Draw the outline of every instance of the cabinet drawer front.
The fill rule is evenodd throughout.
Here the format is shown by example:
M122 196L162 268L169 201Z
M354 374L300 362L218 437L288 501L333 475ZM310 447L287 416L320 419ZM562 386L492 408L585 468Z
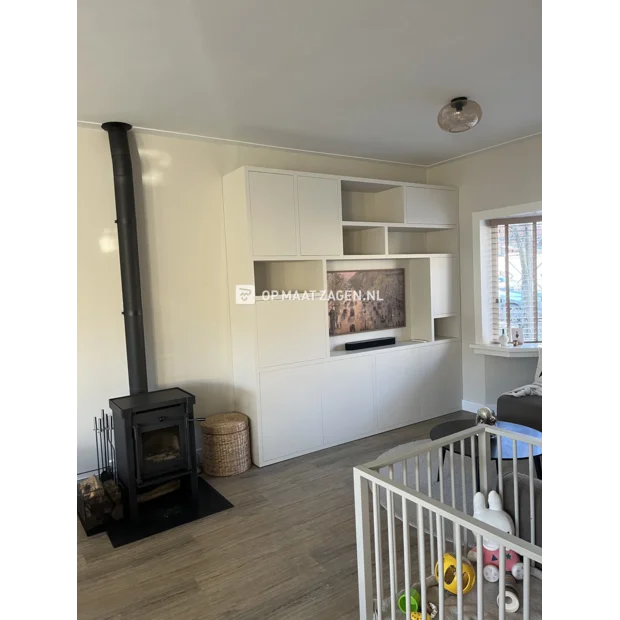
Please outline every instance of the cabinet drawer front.
M304 366L260 373L261 415L263 457L267 461L284 457L304 451L319 448L323 445L321 402L321 364Z
M249 172L249 182L253 251L254 256L280 256L297 255L297 241L295 211L295 184L293 175L258 172Z
M277 300L256 303L256 308L259 363L261 368L325 358L326 352L327 303L319 300L307 301Z
M298 202L299 212L300 248L302 255L342 255L342 232L340 222L340 213L341 205L338 179L315 177L307 177L299 175L297 179Z
M365 434L369 434L376 431L377 425L374 403L374 379L373 360L371 356L323 364L323 431L325 443L331 443L350 440Z
M415 224L457 225L458 200L458 195L456 191L427 188L406 187L406 223Z

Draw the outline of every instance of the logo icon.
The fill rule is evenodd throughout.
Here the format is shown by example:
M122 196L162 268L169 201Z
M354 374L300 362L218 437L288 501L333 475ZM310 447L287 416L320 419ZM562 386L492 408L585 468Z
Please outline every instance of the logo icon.
M255 303L255 289L254 285L236 285L236 303L239 304L250 304L250 305Z

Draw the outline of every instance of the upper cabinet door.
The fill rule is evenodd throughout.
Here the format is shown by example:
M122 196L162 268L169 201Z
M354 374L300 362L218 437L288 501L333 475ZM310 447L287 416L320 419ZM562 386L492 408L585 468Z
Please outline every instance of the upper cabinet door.
M295 211L295 190L294 175L287 174L259 172L251 171L249 175L249 183L253 252L254 256L294 256L298 254Z
M454 190L414 187L406 187L406 223L411 224L432 225L456 225L458 210L458 193Z
M300 245L301 255L342 255L342 232L340 218L341 203L338 179L304 176L298 174L297 181L299 216Z

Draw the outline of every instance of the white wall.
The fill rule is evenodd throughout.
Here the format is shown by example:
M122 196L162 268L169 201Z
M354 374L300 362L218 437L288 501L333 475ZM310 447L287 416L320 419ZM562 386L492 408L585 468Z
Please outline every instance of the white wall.
M134 156L142 282L150 389L179 385L197 395L197 416L229 410L232 405L231 345L227 297L221 176L241 166L248 165L416 182L426 182L426 170L418 167L208 141L183 139L133 132L139 158ZM108 398L128 394L118 252L102 252L99 241L106 228L116 237L112 172L107 136L103 130L78 127L78 473L93 469L96 463L91 419L102 409L108 410Z
M542 200L542 136L539 135L438 165L427 170L427 182L432 184L453 185L459 187L459 208L462 330L463 356L463 399L474 403L493 404L501 393L533 379L536 366L536 358L506 359L474 354L469 345L475 342L473 275L472 212L492 209Z

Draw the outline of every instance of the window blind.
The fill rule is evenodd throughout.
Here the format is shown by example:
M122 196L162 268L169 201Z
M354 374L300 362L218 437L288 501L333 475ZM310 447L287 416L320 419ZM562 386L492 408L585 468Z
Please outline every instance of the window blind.
M537 216L487 221L490 228L490 244L488 260L491 267L490 272L491 281L489 289L491 293L490 305L493 337L497 340L503 329L510 340L512 328L521 328L524 342L542 342L542 218Z

